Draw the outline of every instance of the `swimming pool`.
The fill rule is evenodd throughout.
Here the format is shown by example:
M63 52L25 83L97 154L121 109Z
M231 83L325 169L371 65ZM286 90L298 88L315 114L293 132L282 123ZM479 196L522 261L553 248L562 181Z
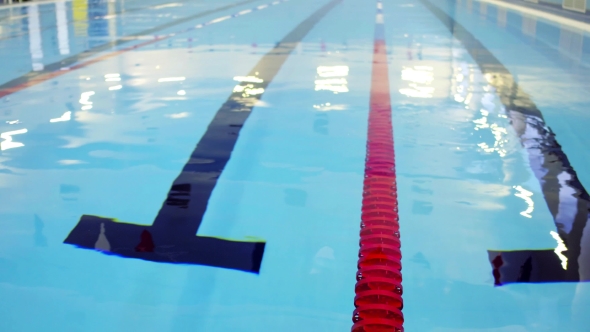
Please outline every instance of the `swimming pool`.
M0 331L341 331L381 324L382 330L511 332L530 331L587 331L590 302L590 250L587 227L590 178L589 123L590 24L513 3L493 0L277 0L144 0L75 0L37 2L0 7L0 294Z

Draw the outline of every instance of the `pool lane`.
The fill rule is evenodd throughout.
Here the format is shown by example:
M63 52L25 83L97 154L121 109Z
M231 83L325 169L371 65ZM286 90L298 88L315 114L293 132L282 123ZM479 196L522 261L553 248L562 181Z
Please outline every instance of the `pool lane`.
M374 47L375 2L344 0L328 12L291 52L268 86L261 86L254 66L297 26L331 1L292 0L230 19L225 16L265 5L270 1L254 2L165 28L156 34L182 33L92 63L15 92L1 100L0 207L0 330L169 331L339 331L352 329L366 158ZM553 178L553 195L559 196L558 214L547 205L547 191L529 150L523 147L521 128L507 109L497 85L490 83L459 34L419 0L396 0L383 3L384 26L395 151L403 268L404 326L407 331L586 331L590 292L585 282L497 284L489 251L538 250L555 254L560 269L569 242L557 229L555 219L572 220L572 182L564 176ZM111 230L98 226L89 251L62 243L85 214L150 227L169 197L182 200L183 188L170 186L185 167L204 167L210 160L189 158L224 103L241 89L256 96L241 127L233 151L213 189L196 235L223 240L266 243L258 274L204 265L166 264L109 254ZM433 4L470 33L509 71L519 88L538 107L583 185L588 183L584 135L586 95L583 76L570 67L576 47L560 46L558 55L542 51L553 45L539 29L536 36L546 44L524 43L515 26L522 24L522 34L530 35L531 20L509 21L511 29L486 18L461 3L432 0ZM150 15L138 10L122 31L104 36L81 36L69 45L71 54L119 35L149 29ZM32 71L39 40L14 38L0 45L18 45L27 68L2 67L7 80ZM216 1L174 7L162 24L201 13L207 6L222 6ZM51 49L58 61L66 44L57 38L43 51L43 66ZM136 245L126 251L150 252L150 240L140 234ZM132 45L154 40L155 32L126 44ZM530 130L523 132L535 142L545 138ZM41 6L49 17L58 17L49 4ZM167 248L166 258L172 262L178 256ZM95 61L111 49L88 58ZM197 24L217 22L194 30Z
M404 312L406 329L446 331L497 330L517 331L536 330L540 326L549 331L564 329L583 330L586 319L579 314L589 306L584 295L584 283L522 284L496 287L488 250L551 250L561 270L559 256L552 251L563 252L563 244L544 197L544 192L535 173L536 169L522 143L503 102L503 91L496 92L497 85L490 84L470 54L485 57L485 50L465 50L459 26L449 29L450 19L440 20L423 4L398 1L398 8L404 8L403 15L385 11L399 23L394 40L390 73L392 81L393 109L397 162L404 275ZM434 2L448 13L453 3ZM510 40L503 31L493 30L489 32ZM560 187L553 189L552 195L562 194ZM395 25L389 24L386 29L395 31ZM585 173L585 167L573 167ZM512 50L505 47L501 51L508 53ZM477 15L468 18L476 22ZM533 141L540 138L531 135Z
M3 227L3 298L11 298L3 309L11 315L1 324L12 329L36 329L40 324L54 328L97 330L187 330L197 325L204 330L331 330L350 329L353 306L356 257L365 147L366 123L372 47L372 25L349 31L346 24L374 21L374 7L365 8L359 0L338 6L311 31L276 76L241 131L234 153L216 186L198 235L235 239L262 239L268 243L260 275L201 266L162 264L122 258L61 244L84 213L150 225L173 182L219 107L236 86L235 77L246 76L260 58L299 23L324 4L313 1L292 1L281 5L205 28L167 43L136 50L56 78L59 88L50 81L16 93L3 105L15 122L1 132L27 129L26 133L13 135L13 142L23 145L2 152L5 198L2 209L6 222ZM31 306L40 312L36 321L19 319ZM34 213L23 200L39 201ZM190 45L187 37L204 41ZM63 305L56 307L47 303L59 300ZM63 115L72 107L69 121ZM109 80L115 73L121 81ZM9 195L16 189L24 195ZM167 79L185 77L184 82Z
M2 41L0 49L0 58L10 62L12 66L6 68L0 75L3 89L32 79L41 74L50 73L63 68L67 68L81 60L87 59L106 51L152 39L164 34L185 29L194 25L193 20L219 17L219 15L246 8L248 4L260 4L264 2L252 0L211 2L199 3L174 3L160 2L136 12L116 14L116 4L122 4L118 2L77 0L70 2L57 2L53 4L33 4L21 8L24 17L12 26L28 33L17 38ZM21 52L30 56L14 57L14 52ZM47 8L42 12L40 8Z

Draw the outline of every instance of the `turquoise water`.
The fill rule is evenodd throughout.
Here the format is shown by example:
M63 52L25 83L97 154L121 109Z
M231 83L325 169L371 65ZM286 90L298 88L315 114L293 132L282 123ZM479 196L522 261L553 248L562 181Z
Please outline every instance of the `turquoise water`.
M171 264L111 255L110 232L97 234L94 251L63 243L85 214L146 226L152 225L173 183L222 105L262 58L297 26L330 1L323 0L255 1L117 1L71 0L0 8L0 90L22 87L0 100L0 196L0 331L345 331L351 328L358 250L375 22L375 1L345 0L334 7L305 34L256 101L210 197L198 231L198 236L266 243L259 274L199 264ZM567 223L585 207L572 200L572 183L563 172L558 187L543 190L543 169L523 138L537 142L543 139L534 131L519 132L518 117L509 110L457 31L453 32L432 12L432 5L473 35L505 68L542 113L583 186L590 186L588 125L590 46L587 32L481 2L432 0L429 7L419 0L393 0L382 3L388 52L403 260L405 331L463 331L508 332L533 331L587 331L590 290L585 282L511 283L495 287L488 251L554 250L571 228ZM583 236L578 262L583 272L588 264ZM557 218L550 210L552 197L559 197ZM159 36L168 38L131 50ZM36 77L43 81L22 88Z

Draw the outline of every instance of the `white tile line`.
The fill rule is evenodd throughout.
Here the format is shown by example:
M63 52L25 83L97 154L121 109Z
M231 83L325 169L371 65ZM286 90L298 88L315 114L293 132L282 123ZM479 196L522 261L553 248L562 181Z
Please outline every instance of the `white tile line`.
M474 0L481 2L489 3L499 7L503 7L526 14L533 16L539 17L550 21L581 30L588 32L590 32L590 24L561 16L543 11L522 6L498 0Z
M16 2L18 0L13 0L13 3L11 4L0 2L0 10L14 8L31 6L36 4L39 5L54 3L59 2L68 2L73 0L33 0L25 2L20 3Z

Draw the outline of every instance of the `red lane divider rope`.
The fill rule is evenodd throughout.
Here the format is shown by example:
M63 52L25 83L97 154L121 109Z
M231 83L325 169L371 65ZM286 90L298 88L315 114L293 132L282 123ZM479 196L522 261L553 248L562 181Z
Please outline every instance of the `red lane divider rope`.
M403 313L400 238L394 149L392 119L386 47L383 24L382 3L378 0L373 60L367 147L361 221L359 259L354 303L356 308L353 313L353 323L352 332L403 332Z

